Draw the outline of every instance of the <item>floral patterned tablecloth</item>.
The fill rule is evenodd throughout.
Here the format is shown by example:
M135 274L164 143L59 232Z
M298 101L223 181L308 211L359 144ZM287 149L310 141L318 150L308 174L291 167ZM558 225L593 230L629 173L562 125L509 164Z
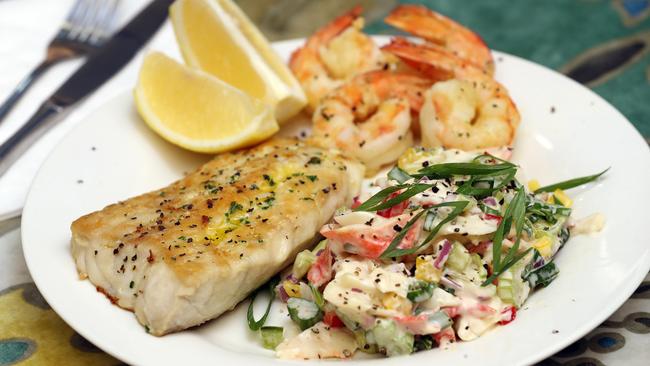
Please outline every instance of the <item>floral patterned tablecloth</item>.
M650 0L548 0L492 1L416 0L453 17L477 30L491 47L541 63L566 74L592 88L622 111L648 140L650 131ZM0 226L0 365L116 365L121 363L92 345L70 328L51 310L34 285L24 263L18 230L6 231ZM650 274L627 302L606 321L583 338L540 364L545 365L620 365L633 366L650 365ZM4 98L20 75L25 74L37 59L47 40L65 13L45 0L0 0L0 99ZM272 3L255 0L238 0L244 9L271 39L282 39L308 35L316 27L354 3L362 3L367 10L368 28L372 33L388 33L389 29L379 21L398 1L347 1L279 0ZM0 213L9 207L9 198L20 201L3 185L20 183L0 181ZM52 76L33 93L34 99L47 94L63 77ZM114 89L132 83L134 70L130 70L106 87ZM27 101L21 105L12 118L20 119L34 109L36 103ZM103 103L109 94L105 89L89 100L81 109ZM37 7L55 9L40 18L31 12ZM56 7L66 9L72 1L61 1ZM0 127L0 142L10 133ZM64 74L73 70L69 65Z

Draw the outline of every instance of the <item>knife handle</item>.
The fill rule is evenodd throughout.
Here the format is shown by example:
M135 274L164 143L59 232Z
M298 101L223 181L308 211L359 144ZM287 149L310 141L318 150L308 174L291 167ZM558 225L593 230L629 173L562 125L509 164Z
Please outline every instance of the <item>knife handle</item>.
M26 123L6 141L0 147L0 177L2 177L9 169L33 144L38 139L54 125L55 120L53 117L59 115L64 108L56 104L50 100L46 100L38 109Z

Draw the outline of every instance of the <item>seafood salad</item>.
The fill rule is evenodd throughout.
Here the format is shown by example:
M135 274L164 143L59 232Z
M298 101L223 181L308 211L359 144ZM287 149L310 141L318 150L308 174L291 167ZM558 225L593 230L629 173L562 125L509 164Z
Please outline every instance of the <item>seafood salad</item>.
M348 358L357 351L395 356L450 345L458 340L471 341L494 327L506 325L515 319L518 310L534 289L546 286L555 279L559 271L553 259L572 234L599 231L604 219L598 214L576 222L571 217L571 200L563 191L596 180L601 174L579 178L549 186L525 188L515 177L518 167L514 164L491 155L465 152L459 150L410 148L386 177L376 179L364 195L356 199L352 208L342 208L320 232L326 238L314 249L301 252L273 290L286 305L291 319L303 332L282 342L282 327L262 327L262 334L265 344L274 346L278 357L292 359Z
M457 341L471 341L491 329L511 323L533 290L549 285L560 273L553 259L571 235L600 231L605 219L599 213L577 221L572 218L572 201L564 191L597 180L602 173L541 187L537 181L529 181L527 187L516 178L519 166L509 161L513 143L521 117L506 88L493 78L495 65L489 48L477 34L442 15L418 5L400 5L385 18L386 23L419 38L418 42L397 36L381 47L362 31L361 8L356 8L323 27L292 55L289 65L306 92L312 117L312 143L336 149L364 164L369 178L386 166L387 173L369 179L350 207L340 207L331 221L319 230L324 239L313 249L300 252L291 267L270 283L271 301L277 297L284 303L293 325L288 327L302 331L294 336L277 326L264 326L271 304L257 321L252 297L248 312L249 329L260 330L263 345L285 359L350 358L357 352L394 356L436 348L444 348Z

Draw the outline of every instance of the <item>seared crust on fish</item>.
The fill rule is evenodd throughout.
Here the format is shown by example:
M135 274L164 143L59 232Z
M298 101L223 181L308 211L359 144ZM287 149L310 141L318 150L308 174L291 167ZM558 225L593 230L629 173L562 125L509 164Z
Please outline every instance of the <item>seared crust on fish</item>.
M349 203L358 192L363 174L363 166L334 152L290 139L281 139L268 142L252 149L220 155L194 172L165 188L123 201L82 217L72 223L72 252L80 276L88 279L112 301L122 308L134 311L139 322L154 335L162 335L197 325L214 318L231 309L267 280L293 260L295 254L309 245L322 225L328 222L338 207Z

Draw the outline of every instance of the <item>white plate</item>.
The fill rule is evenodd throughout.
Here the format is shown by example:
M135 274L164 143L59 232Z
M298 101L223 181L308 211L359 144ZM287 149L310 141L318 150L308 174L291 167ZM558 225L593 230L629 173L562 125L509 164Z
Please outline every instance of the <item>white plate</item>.
M408 357L409 364L500 365L531 364L553 354L593 329L611 314L628 298L650 268L650 247L647 232L647 208L650 204L647 185L650 180L650 153L646 143L628 121L602 98L580 85L548 69L513 56L496 52L497 78L507 86L523 117L516 141L514 156L530 177L537 177L543 184L596 172L611 166L605 178L596 184L570 192L575 199L575 218L602 211L607 217L606 229L597 236L572 238L556 259L562 273L550 287L534 294L519 313L516 322L492 331L475 341L457 344L452 350L421 352ZM70 251L70 223L78 217L122 199L164 186L206 161L208 157L191 154L163 141L148 130L138 117L133 106L131 94L127 93L95 112L67 136L42 167L31 188L23 214L22 233L24 253L31 274L42 294L55 311L78 332L105 351L128 363L154 365L201 364L281 364L247 330L244 304L217 320L190 330L158 338L147 334L130 313L111 305L89 282L78 279ZM289 41L275 44L275 48L285 57L301 42ZM404 364L404 358L369 361L388 365Z

